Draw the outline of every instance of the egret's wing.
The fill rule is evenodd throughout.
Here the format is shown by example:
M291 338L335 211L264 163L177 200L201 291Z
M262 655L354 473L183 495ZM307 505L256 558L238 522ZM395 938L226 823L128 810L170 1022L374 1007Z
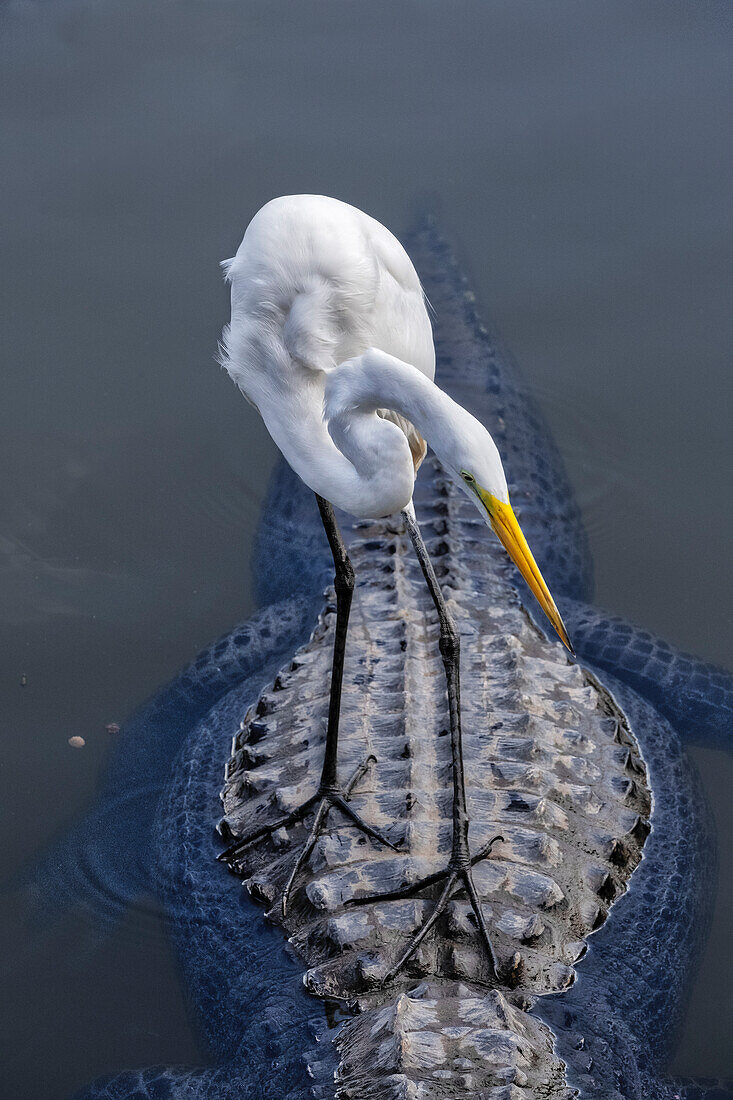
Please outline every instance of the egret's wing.
M420 281L408 254L394 236L382 224L345 203L319 196L287 196L271 201L253 218L235 257L222 265L232 288L232 321L223 334L220 362L255 406L262 391L291 393L297 384L312 396L310 371L330 372L373 347L411 364L432 380L436 369L432 330ZM416 470L426 454L426 443L406 418L386 409L379 411L406 433Z

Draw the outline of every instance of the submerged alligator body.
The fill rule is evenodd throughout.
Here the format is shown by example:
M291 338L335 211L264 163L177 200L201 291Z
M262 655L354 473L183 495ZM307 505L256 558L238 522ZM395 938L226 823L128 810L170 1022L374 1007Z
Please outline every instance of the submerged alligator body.
M332 566L311 494L283 467L275 479L260 533L255 572L262 611L207 650L131 722L104 806L48 864L57 891L61 866L66 866L70 896L82 894L80 853L121 904L147 887L165 903L209 1065L207 1069L157 1068L106 1078L79 1094L87 1098L210 1097L273 1100L479 1097L485 1100L584 1097L617 1100L711 1100L732 1095L725 1087L669 1081L663 1075L707 924L715 857L705 806L678 735L725 739L733 698L731 678L589 608L590 565L585 536L557 453L505 355L477 320L466 287L436 233L429 226L408 245L437 315L438 381L485 422L500 446L523 528L579 647L581 665L572 665L528 618L512 572L479 518L431 461L417 479L416 512L462 633L464 742L473 851L499 832L504 838L474 870L498 954L503 983L489 982L464 900L455 898L447 918L393 985L379 982L431 906L430 896L358 905L359 897L407 884L436 868L449 845L449 750L437 627L418 568L399 523L357 525L351 541L358 582L347 654L340 766L344 777L366 757L374 757L352 794L354 805L404 847L399 854L378 850L335 815L297 881L285 930L268 927L239 882L215 862L222 843L213 834L223 764L234 733L234 751L227 767L222 832L230 839L315 789L324 734L332 609L318 594L329 583ZM275 899L304 834L299 826L251 848L234 867L267 905Z

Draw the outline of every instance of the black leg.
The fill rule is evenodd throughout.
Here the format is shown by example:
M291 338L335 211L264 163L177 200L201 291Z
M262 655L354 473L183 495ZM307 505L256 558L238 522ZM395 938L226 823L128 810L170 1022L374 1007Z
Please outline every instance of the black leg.
M335 585L337 608L330 692L326 745L319 792L323 794L329 791L334 791L338 788L337 767L338 735L345 652L349 618L355 581L355 573L336 521L332 505L316 494L317 502L332 554L335 570Z
M396 846L380 832L365 822L348 803L353 788L376 759L371 755L358 767L344 789L340 787L338 779L338 738L345 652L349 618L355 581L355 573L336 521L332 505L316 494L318 506L334 561L337 608L325 751L319 786L315 794L290 814L237 840L217 858L235 867L244 848L253 842L285 826L291 825L303 819L309 811L315 809L314 822L284 888L281 903L283 917L287 911L288 900L298 873L310 855L324 826L331 808L336 808L360 830L373 839L397 851Z
M434 910L401 957L384 978L384 983L396 976L415 952L457 891L465 890L476 918L493 977L497 977L496 958L490 941L479 898L472 879L471 866L490 853L493 844L504 838L496 836L472 860L468 840L469 819L467 809L463 760L460 703L460 638L443 596L411 506L403 514L420 565L439 617L440 627L440 650L445 668L451 739L453 789L453 822L451 855L446 869L396 892L354 899L350 904L365 904L372 901L413 896L424 889L444 881L444 885Z
M403 515L424 576L439 617L440 627L440 637L439 646L444 665L446 678L451 740L453 785L453 838L451 863L456 870L470 867L468 840L468 819L463 761L460 703L460 637L442 593L413 511L406 510Z

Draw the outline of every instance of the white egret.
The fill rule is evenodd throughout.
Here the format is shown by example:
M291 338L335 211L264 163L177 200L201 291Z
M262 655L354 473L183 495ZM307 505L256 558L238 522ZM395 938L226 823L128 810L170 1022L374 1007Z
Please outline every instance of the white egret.
M458 633L443 598L417 524L412 504L414 480L428 444L501 540L565 645L571 648L564 625L510 506L505 475L496 445L482 424L434 384L435 355L430 321L418 276L405 250L385 227L359 210L330 197L302 195L276 198L253 217L235 257L224 264L231 287L231 322L224 330L221 362L246 397L257 407L274 441L298 476L314 491L334 559L337 617L325 753L319 789L300 808L239 840L224 857L280 827L295 822L314 809L316 818L283 893L283 913L296 875L313 848L330 808L336 807L367 835L394 848L390 841L361 819L346 801L364 766L343 789L337 775L338 724L346 636L355 576L333 513L333 505L357 517L378 518L402 511L440 620L440 648L446 671L453 764L453 845L447 868L411 890L446 880L436 908L388 977L400 970L459 887L466 890L494 969L494 956L470 868L489 848L471 859L461 745Z

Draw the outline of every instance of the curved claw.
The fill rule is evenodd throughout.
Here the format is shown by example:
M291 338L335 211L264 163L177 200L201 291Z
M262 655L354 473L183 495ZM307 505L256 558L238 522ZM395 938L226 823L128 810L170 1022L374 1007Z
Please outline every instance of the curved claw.
M366 773L372 764L376 763L376 756L370 754L355 771L344 789L343 797L347 801L349 800L353 789L358 782Z
M495 843L501 842L504 843L505 839L502 835L497 834L482 848L470 859L470 867L474 866L488 856L492 850Z

